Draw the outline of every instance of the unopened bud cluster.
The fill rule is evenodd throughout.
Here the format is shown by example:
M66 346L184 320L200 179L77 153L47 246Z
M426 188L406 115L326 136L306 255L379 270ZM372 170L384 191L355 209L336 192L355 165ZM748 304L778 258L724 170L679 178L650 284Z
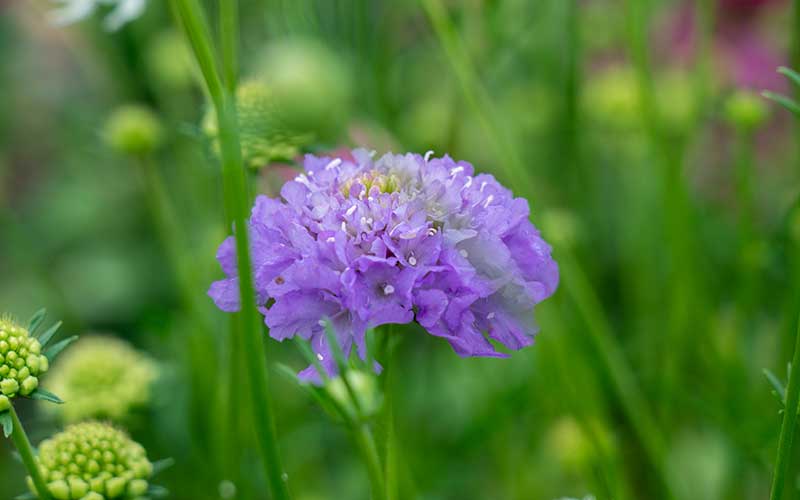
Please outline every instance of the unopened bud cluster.
M39 450L38 465L52 497L57 500L111 500L115 499L138 500L145 498L149 487L148 479L153 475L153 466L147 457L143 447L129 438L125 433L107 424L90 421L67 427L64 431L41 443ZM29 485L33 492L32 482L29 477Z
M37 388L39 383L38 376L47 371L49 367L48 359L41 352L41 346L38 340L30 336L28 330L7 319L0 318L0 412L10 409L10 399L18 395L28 396Z
M90 336L82 339L61 357L47 379L48 386L69 404L54 406L48 404L47 408L57 413L67 423L94 418L110 419L116 422L122 421L135 410L146 406L151 396L150 388L158 373L156 363L148 356L138 351L125 341L108 336Z

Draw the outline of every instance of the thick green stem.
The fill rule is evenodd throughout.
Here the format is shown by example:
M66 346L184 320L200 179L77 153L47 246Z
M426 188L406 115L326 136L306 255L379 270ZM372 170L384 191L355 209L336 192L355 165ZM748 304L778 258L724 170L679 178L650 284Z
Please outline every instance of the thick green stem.
M364 422L355 424L352 430L353 437L365 463L370 480L372 493L372 500L387 500L384 479L384 474L374 437L368 425Z
M214 59L209 30L202 10L197 0L172 0L202 71L215 109L219 130L225 205L234 226L241 306L241 326L243 362L248 374L256 436L261 453L270 491L274 500L289 500L290 495L279 453L270 394L261 320L256 306L252 275L247 221L249 212L247 183L240 148L234 95L229 89L222 86L217 65ZM231 33L226 31L225 37L230 37ZM235 23L235 16L228 21Z
M786 481L786 477L789 465L794 437L797 423L800 399L800 352L800 320L797 329L795 348L792 361L786 397L786 403L780 435L777 456L775 463L770 500L781 500Z
M14 407L12 406L10 410L13 423L13 429L11 437L17 450L28 473L32 480L40 500L50 500L51 496L44 480L36 463L32 447L29 439L19 419Z

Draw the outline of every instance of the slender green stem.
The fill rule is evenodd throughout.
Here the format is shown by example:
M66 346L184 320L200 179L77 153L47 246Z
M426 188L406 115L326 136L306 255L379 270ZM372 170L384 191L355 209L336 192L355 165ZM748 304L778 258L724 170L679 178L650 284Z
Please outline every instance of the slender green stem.
M19 419L14 407L12 406L10 410L13 423L13 429L11 437L26 469L32 480L40 500L50 500L51 496L39 469L36 463L32 447L29 439Z
M238 20L238 1L234 0L219 0L220 29L223 73L225 85L229 92L234 93L237 87L238 71L238 41L239 37Z
M475 114L499 160L498 165L507 181L514 181L523 191L531 191L533 183L531 174L522 162L516 149L503 131L490 103L491 100L486 90L480 82L473 63L458 35L441 0L420 0L439 40L452 66L466 101Z
M387 500L384 482L384 474L374 437L368 425L362 422L354 425L352 429L352 433L356 444L360 451L365 463L370 480L373 500Z
M226 210L233 222L234 228L241 303L241 327L243 360L248 374L255 428L270 491L275 500L289 500L290 495L278 448L270 392L268 388L268 373L264 350L261 320L256 307L247 226L249 196L239 141L234 94L222 85L214 58L208 26L198 0L172 0L202 71L216 111L221 149L223 182Z
M642 445L643 449L652 468L657 474L662 487L668 497L673 497L664 467L665 441L648 407L621 349L613 340L613 329L587 279L570 252L561 250L560 259L565 288L572 298L585 321L589 339L610 381L625 414Z
M780 435L777 456L775 463L770 500L781 500L786 481L786 477L790 461L793 441L797 423L800 400L800 367L800 320L797 329L795 348L792 361L786 397L786 403Z
M397 340L393 334L393 325L387 325L383 332L383 353L382 357L383 369L383 389L384 401L382 415L383 433L384 473L386 488L386 500L395 500L399 497L398 484L398 460L397 437L394 418L394 385L395 375L394 358Z

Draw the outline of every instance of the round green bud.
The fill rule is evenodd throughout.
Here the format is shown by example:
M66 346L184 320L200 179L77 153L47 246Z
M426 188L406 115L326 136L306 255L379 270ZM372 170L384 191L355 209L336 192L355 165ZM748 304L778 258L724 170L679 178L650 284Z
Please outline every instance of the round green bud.
M58 500L93 500L136 499L147 493L149 479L152 474L152 465L147 458L145 450L122 431L103 423L89 421L69 426L64 431L41 443L37 460L51 495ZM90 455L99 459L89 459Z
M10 409L11 408L11 404L10 400L7 396L3 395L0 395L0 413Z
M299 132L309 131L321 139L335 139L344 129L348 118L353 84L348 64L336 53L321 43L308 39L287 39L273 43L267 47L262 62L260 74L273 93L284 121L290 127Z
M158 117L148 108L138 105L126 105L116 109L109 118L106 124L105 135L108 144L120 153L132 155L139 155L151 153L160 145L163 139L163 129Z
M316 139L313 130L303 130L288 125L276 102L274 92L261 80L254 79L243 82L237 90L236 99L242 155L245 162L250 168L260 168L274 161L291 160L298 156L303 148L312 144ZM203 121L203 130L213 141L213 149L219 152L217 119L213 110L209 109Z
M149 44L145 55L147 67L152 77L166 88L177 90L185 89L193 85L196 72L196 65L191 50L182 34L175 30L166 30L154 36Z
M45 409L54 413L66 422L75 422L92 418L109 419L113 421L123 421L135 410L145 407L150 401L152 384L158 375L158 369L154 361L147 355L138 351L125 341L107 336L90 336L82 338L63 354L47 379L48 387L68 403L64 405L44 405Z
M766 104L764 99L758 94L744 90L739 90L730 95L726 100L724 106L724 116L727 122L733 126L743 131L751 131L756 129L760 126L767 120L769 113L769 108Z
M41 346L38 340L30 336L28 330L20 326L9 317L0 317L0 331L4 340L0 340L0 353L0 391L6 398L12 398L19 394L26 396L30 395L38 386L39 382L37 376L47 371L48 365L42 363L43 356L32 353L41 351Z

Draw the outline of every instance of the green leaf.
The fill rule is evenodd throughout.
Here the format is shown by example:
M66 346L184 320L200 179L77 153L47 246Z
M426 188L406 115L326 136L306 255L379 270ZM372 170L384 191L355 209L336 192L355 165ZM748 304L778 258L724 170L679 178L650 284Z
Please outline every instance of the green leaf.
M28 332L29 330L30 335L34 335L39 326L40 326L46 315L46 309L42 308L34 313L34 314L29 321Z
M78 339L78 336L73 336L66 339L60 341L49 348L45 350L44 355L52 362L56 356L62 352L65 348Z
M800 106L795 102L789 98L769 91L765 91L761 94L766 98L772 100L783 106L792 112L796 114L800 114Z
M785 399L786 391L783 385L777 377L768 369L764 369L763 372L766 377L772 386L776 395L781 403L785 405Z
M778 72L782 74L788 78L794 83L800 87L800 74L787 67L779 67Z
M10 413L11 412L7 411L0 414L0 425L2 425L4 435L7 439L12 434L13 430L13 421Z
M172 458L166 458L157 461L153 463L153 470L152 474L154 475L158 474L171 467L175 464L175 460Z
M32 399L46 401L51 402L57 404L64 404L64 401L62 400L56 395L42 388L38 388L28 396Z
M169 491L165 488L161 486L155 485L150 485L147 492L148 495L153 498L165 498L169 495Z
M62 321L58 321L58 322L51 326L48 330L44 332L39 336L37 337L41 345L44 346L49 342L58 330L62 324Z

